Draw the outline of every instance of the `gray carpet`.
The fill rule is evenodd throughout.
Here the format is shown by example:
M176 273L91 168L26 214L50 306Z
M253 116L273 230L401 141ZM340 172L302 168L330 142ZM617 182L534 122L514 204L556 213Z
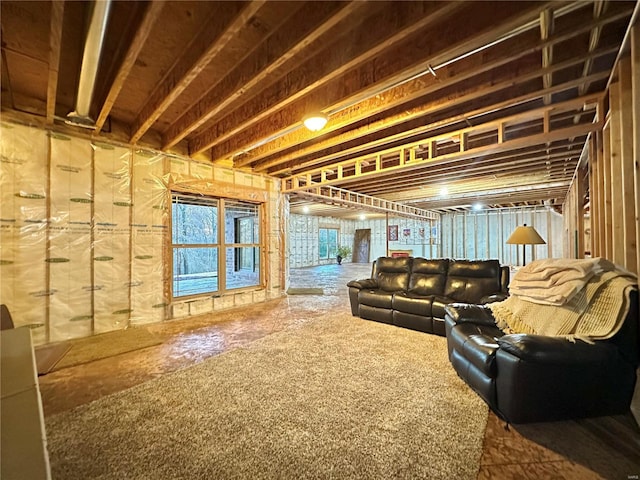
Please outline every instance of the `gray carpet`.
M393 478L476 479L487 417L487 407L456 375L448 362L444 338L354 318L345 314L332 318L320 318L264 338L249 345L214 357L200 364L46 419L49 452L54 479L181 479L276 478L280 479L333 478L389 479Z

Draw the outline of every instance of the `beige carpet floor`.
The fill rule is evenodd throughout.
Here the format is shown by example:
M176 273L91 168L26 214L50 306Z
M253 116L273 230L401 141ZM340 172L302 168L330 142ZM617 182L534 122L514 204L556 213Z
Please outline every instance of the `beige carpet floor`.
M277 478L281 479L324 478L390 479L394 478L476 479L488 411L486 405L456 376L447 359L445 338L341 315L331 318L318 318L218 356L188 368L46 419L49 452L54 479L180 479Z
M286 291L288 295L323 295L325 291L321 288L315 288L304 287L300 288L290 288Z

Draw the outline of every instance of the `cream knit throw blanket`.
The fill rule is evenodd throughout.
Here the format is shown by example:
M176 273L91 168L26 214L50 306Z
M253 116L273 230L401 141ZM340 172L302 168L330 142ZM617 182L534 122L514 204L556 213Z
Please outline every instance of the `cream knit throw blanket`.
M488 305L495 317L497 326L507 333L525 333L549 336L563 336L572 341L577 338L590 342L609 338L619 331L629 310L630 302L630 292L636 287L637 277L629 272L617 269L593 276L569 301L559 306L540 304L525 300L516 295L511 295L506 301L493 303Z
M615 270L615 265L603 258L598 257L593 259L550 259L536 260L519 269L514 276L509 286L510 295L517 295L522 299L526 299L532 302L551 305L562 305L570 301L572 297L580 291L592 277L606 271Z

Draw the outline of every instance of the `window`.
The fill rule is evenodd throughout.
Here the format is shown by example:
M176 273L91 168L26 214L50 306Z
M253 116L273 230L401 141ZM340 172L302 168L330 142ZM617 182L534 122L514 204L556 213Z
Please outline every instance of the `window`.
M258 242L260 225L258 205L245 202L226 200L225 205L225 242L227 246L226 251L226 275L228 288L238 288L259 285L260 246Z
M173 257L172 294L173 298L220 292L226 290L260 285L260 206L253 203L173 192L172 197L172 251Z
M337 255L338 237L338 229L330 228L319 228L319 259L327 259L335 257Z

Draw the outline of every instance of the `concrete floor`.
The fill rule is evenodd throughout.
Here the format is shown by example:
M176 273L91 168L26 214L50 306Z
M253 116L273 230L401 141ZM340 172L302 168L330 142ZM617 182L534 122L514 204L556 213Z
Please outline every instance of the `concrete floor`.
M341 264L291 270L290 286L297 288L322 288L325 295L290 295L284 298L225 312L221 312L151 325L147 328L163 340L159 345L52 372L39 378L45 416L61 412L176 370L188 367L205 359L318 316L349 312L346 283L352 279L369 277L370 264ZM505 427L504 423L490 413L485 435L479 479L548 479L621 479L640 478L640 431L631 416L607 417L577 421Z

